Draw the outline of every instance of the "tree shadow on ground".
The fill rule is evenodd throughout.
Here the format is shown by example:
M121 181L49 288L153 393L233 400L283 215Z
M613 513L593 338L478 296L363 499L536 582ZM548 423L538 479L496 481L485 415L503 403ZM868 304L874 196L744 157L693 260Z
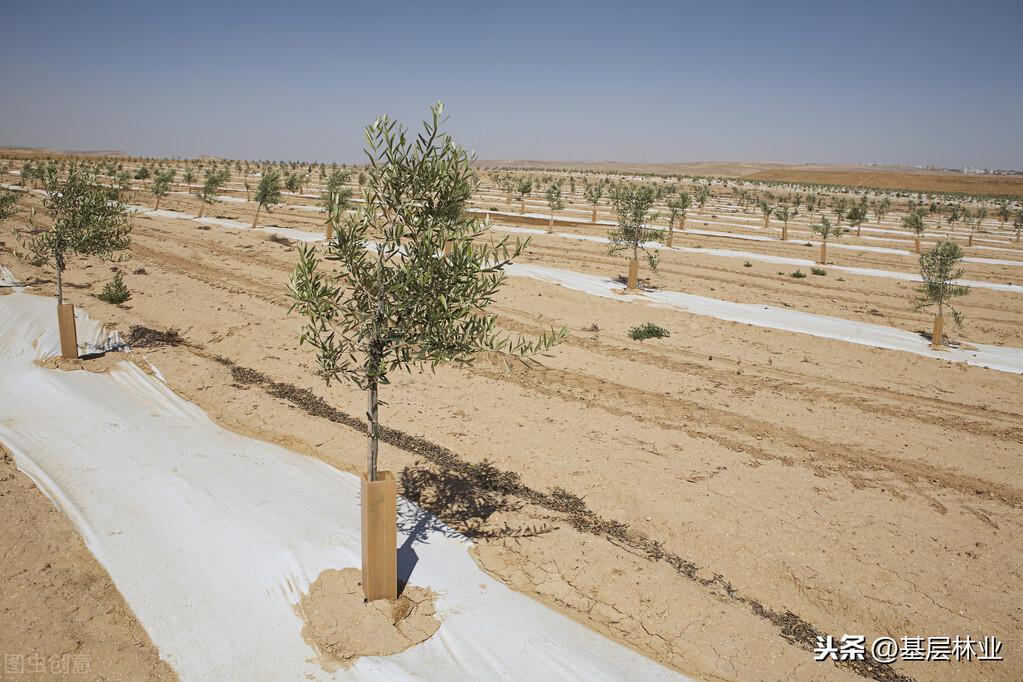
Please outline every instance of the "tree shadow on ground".
M531 537L551 532L554 528L546 524L513 526L504 521L497 523L493 517L497 514L519 512L524 504L506 495L481 488L475 479L459 473L440 469L417 462L402 469L399 475L402 494L399 504L397 524L399 532L406 534L406 539L398 550L398 570L399 592L408 583L419 559L414 547L418 543L428 543L431 537L440 536L456 539L489 540L510 537Z

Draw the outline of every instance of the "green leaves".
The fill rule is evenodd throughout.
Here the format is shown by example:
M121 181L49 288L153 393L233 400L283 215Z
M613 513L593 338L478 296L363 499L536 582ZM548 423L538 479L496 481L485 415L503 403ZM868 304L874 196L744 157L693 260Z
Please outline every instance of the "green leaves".
M415 136L384 115L365 129L368 165L361 190L363 203L348 213L350 190L328 182L327 204L334 237L325 250L338 265L326 273L314 248L303 247L289 285L294 310L305 318L301 340L316 349L320 373L326 380L343 379L365 388L374 383L386 383L390 372L448 363L471 363L481 351L528 357L547 350L563 338L565 332L553 330L534 339L504 337L496 331L496 315L487 312L504 281L504 267L527 247L528 241L486 238L489 225L466 210L479 181L471 167L471 157L440 130L442 107L434 106L431 118Z
M922 236L926 227L924 220L925 211L919 208L913 210L902 219L902 226L912 231L918 236Z
M562 200L562 195L560 185L556 183L549 186L546 192L546 199L551 211L560 210L564 208L564 203Z
M655 198L654 190L648 186L620 185L611 192L611 200L618 216L618 227L609 233L609 253L615 254L628 249L632 249L632 257L636 257L640 249L644 250L652 269L656 269L657 259L657 252L647 252L644 246L646 242L660 240L660 232L646 227L646 222L651 219L650 211L654 204Z
M111 198L108 189L99 184L91 172L72 167L64 181L60 181L54 176L48 177L46 187L47 195L43 202L53 219L53 229L26 236L17 233L18 243L39 261L49 262L60 274L64 269L69 255L96 256L102 259L112 259L116 253L129 247L131 224L125 204Z
M843 229L837 225L833 225L828 217L822 215L819 223L811 225L812 231L821 237L822 241L826 242L829 238L841 235Z
M867 207L862 203L857 203L848 210L846 217L850 225L854 227L861 225L867 219Z
M205 203L212 204L216 202L216 197L227 180L227 176L225 172L215 168L204 170L204 183L199 191L199 198Z
M18 197L15 192L5 191L0 192L0 221L5 220L13 215L17 210L16 204Z
M157 171L153 177L153 182L151 188L151 193L157 197L162 197L167 195L175 174L174 170L168 170L166 171Z
M938 314L943 314L945 306L951 309L956 324L961 326L962 316L950 303L952 299L969 294L969 287L955 284L963 275L964 271L960 266L964 253L958 245L951 241L941 241L932 249L921 255L919 261L923 284L915 290L920 294L913 308L919 310L934 306L938 306Z
M282 191L281 174L279 170L275 169L271 169L261 175L259 184L255 194L255 200L258 206L266 208L268 212L275 206L282 202Z

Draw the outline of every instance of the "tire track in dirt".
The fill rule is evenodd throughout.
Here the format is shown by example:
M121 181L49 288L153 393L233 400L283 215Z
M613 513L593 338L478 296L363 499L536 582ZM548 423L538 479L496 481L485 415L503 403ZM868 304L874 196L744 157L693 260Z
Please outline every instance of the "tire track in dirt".
M736 372L740 365L719 355L714 356L718 362L728 361L730 367L722 368L635 348L629 348L629 360L651 367L702 378L712 385L727 383L737 384L732 391L773 391L786 394L800 400L811 398L833 402L868 414L907 419L926 425L957 429L971 434L1009 440L1023 444L1023 415L885 389L794 373L772 367L743 365L742 382L736 382ZM522 334L537 334L547 328L529 323L522 312L497 306L503 313L500 319L502 327ZM611 358L620 359L621 347L578 335L569 335L563 342ZM903 401L911 403L927 412L900 406ZM877 402L865 401L863 393L872 395ZM831 386L838 390L827 390L824 386ZM776 376L756 376L772 373Z
M866 476L890 473L902 479L916 493L915 485L922 483L935 487L957 491L968 499L994 499L1014 509L1023 508L1023 490L1011 486L948 470L921 460L901 460L872 450L805 436L795 429L770 423L745 414L737 413L678 398L668 398L612 382L558 369L547 368L539 374L518 372L513 368L501 370L477 366L468 371L491 379L512 383L541 396L581 403L589 409L598 408L610 414L676 431L682 431L695 438L708 438L738 452L760 459L771 459L806 466L819 473L843 475L855 486L861 487L871 482ZM781 455L775 450L769 451L755 444L760 439L785 447L788 455ZM933 498L925 497L932 506L941 507ZM695 422L700 428L689 427L689 422ZM730 434L743 433L741 438Z

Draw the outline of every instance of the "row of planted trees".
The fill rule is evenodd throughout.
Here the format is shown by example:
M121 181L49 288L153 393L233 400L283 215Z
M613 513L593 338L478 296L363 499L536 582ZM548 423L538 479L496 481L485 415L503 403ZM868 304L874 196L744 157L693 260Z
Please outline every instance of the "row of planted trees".
M368 599L394 599L397 595L396 536L396 487L393 474L379 467L380 393L395 373L445 364L468 365L482 352L532 356L549 350L564 337L565 331L555 329L532 340L498 333L496 316L488 311L504 281L506 266L525 251L530 241L486 240L489 224L467 210L479 182L468 155L441 131L441 107L437 104L420 134L411 139L402 127L384 116L367 129L369 163L359 208L350 211L351 190L344 172L330 173L323 199L332 233L324 251L336 263L325 269L316 248L304 245L288 287L294 309L305 319L300 340L315 350L319 375L327 381L349 381L367 393L367 469L362 479L363 586ZM47 175L45 207L53 221L51 229L19 234L19 244L34 259L54 266L63 353L77 355L77 347L64 348L64 326L69 320L73 334L73 309L64 308L62 278L69 256L114 257L129 246L130 221L125 205L87 169L72 166L63 178ZM640 253L656 268L657 252L651 245L662 233L649 227L658 193L649 186L618 182L607 189L619 223L610 234L610 251L629 254L628 288L637 289ZM961 251L955 243L943 242L920 258L923 282L917 307L936 308L933 344L942 343L942 319L948 309L958 323L962 318L951 302L967 290L955 283L962 276ZM256 192L257 211L270 210L281 201L282 176L276 168L262 173ZM672 225L689 206L688 195L684 191L669 198ZM217 169L207 169L203 195L206 202L223 178ZM831 234L831 219L821 216L819 233L825 243ZM12 211L15 201L0 197L0 220ZM550 205L560 202L560 192L547 188Z

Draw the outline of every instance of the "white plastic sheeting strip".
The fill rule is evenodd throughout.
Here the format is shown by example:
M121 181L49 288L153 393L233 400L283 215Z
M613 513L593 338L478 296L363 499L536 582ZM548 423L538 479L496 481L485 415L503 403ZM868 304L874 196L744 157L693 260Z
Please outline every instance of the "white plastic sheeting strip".
M396 656L359 658L350 669L327 673L314 660L314 650L301 637L302 622L293 607L323 569L359 566L359 479L312 458L227 431L131 363L120 363L107 374L43 369L32 360L56 353L59 346L54 301L20 292L0 299L0 441L13 453L16 463L74 523L160 651L183 680L281 680L508 679L655 680L680 678L677 674L512 590L483 572L469 556L467 542L409 504L402 507L403 524L415 529L413 542L401 531L400 571L412 569L411 581L436 591L440 629L431 639ZM79 318L79 338L99 346L105 337L97 322Z
M19 287L21 286L9 269L1 265L0 266L0 287Z
M525 264L511 264L505 268L509 275L529 277L593 295L630 302L645 302L699 315L761 327L844 341L871 347L895 350L975 365L1006 372L1023 374L1023 349L974 343L976 350L950 349L939 351L930 349L929 342L918 334L894 328L758 304L744 304L670 291L653 291L634 294L623 294L624 286L607 278L558 269Z
M231 219L211 217L199 217L186 213L161 209L155 210L139 205L129 205L130 209L147 216L170 218L220 226L231 229L248 230L253 229L250 224L240 221ZM306 242L324 241L324 236L303 230L271 225L260 225L255 230Z
M801 267L817 267L815 260L724 249L688 247L674 245L670 247L658 242L645 242L644 248L692 253L725 258L741 258L747 260L781 265ZM917 274L886 270L829 264L825 267L835 270L864 276L893 279L909 282L922 282L922 277ZM547 233L542 230L499 225L492 225L492 229L503 232L553 236L561 238L607 244L610 240L606 237L569 233ZM1023 285L1007 284L977 280L962 279L957 281L958 284L983 289L1023 294ZM830 249L834 244L829 244Z

